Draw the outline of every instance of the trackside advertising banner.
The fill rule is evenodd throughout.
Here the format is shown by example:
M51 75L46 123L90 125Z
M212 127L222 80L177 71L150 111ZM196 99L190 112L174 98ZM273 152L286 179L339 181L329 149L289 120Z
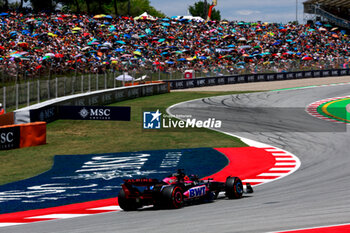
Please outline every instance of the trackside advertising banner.
M43 121L47 122L48 123L54 121L58 119L58 106L48 106L46 107L42 107L44 108L30 110L30 122Z
M0 150L5 150L19 148L20 142L20 128L19 126L16 126L12 127L0 128Z
M124 121L130 121L130 107L113 107L93 106L59 106L59 119L84 120L103 120Z
M58 119L83 120L101 120L124 121L130 121L130 114L131 110L130 107L120 107L92 106L52 106L40 109L30 110L30 122L37 121L42 121L51 122Z
M334 70L323 70L301 71L292 72L274 73L248 74L238 75L234 74L227 76L208 77L191 79L171 80L164 80L164 82L169 83L171 90L176 89L182 89L198 87L229 84L242 83L255 82L264 81L287 80L291 79L312 78L339 76L350 75L350 69L336 69Z

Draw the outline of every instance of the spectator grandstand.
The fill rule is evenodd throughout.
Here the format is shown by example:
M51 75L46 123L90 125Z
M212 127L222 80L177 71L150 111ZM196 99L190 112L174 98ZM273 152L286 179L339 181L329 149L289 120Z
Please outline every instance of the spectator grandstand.
M349 39L345 32L328 24L302 25L268 23L260 22L231 22L225 21L217 22L213 21L203 22L186 19L164 18L155 19L120 17L115 18L109 15L99 15L95 16L57 13L42 13L38 14L13 12L5 12L0 14L0 57L1 81L22 80L30 79L47 74L64 74L71 71L81 73L102 73L107 70L140 72L147 70L154 72L182 72L191 69L207 73L212 72L237 74L244 73L279 72L315 69L347 68L350 51Z
M338 26L350 29L350 1L346 0L308 0L303 3L304 5L304 13L312 14L317 15L319 16L325 20Z

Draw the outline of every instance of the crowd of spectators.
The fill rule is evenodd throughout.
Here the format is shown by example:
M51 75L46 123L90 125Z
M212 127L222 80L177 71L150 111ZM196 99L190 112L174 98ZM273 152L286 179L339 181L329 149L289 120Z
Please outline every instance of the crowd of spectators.
M63 74L74 71L81 73L102 73L107 70L119 71L142 70L172 72L193 69L204 73L223 70L233 73L281 72L295 70L338 68L348 68L350 49L349 38L343 30L318 22L313 25L302 25L267 23L259 22L252 23L223 21L219 22L210 21L206 22L167 18L154 20L149 20L141 18L137 19L126 17L114 17L107 15L99 15L95 16L55 13L27 14L11 12L0 14L0 68L3 74L7 74L7 78L20 78L37 77L45 73Z

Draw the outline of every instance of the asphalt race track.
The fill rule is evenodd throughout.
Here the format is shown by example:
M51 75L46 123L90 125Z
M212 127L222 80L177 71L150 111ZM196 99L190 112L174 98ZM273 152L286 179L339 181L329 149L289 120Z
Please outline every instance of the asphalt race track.
M134 212L126 212L122 211L78 218L44 222L1 228L0 232L82 232L168 232L265 232L350 223L350 133L346 132L346 125L334 123L315 118L298 110L303 109L309 104L318 100L332 97L349 95L350 84L324 87L236 95L216 97L193 101L174 106L169 111L173 114L191 114L193 118L204 119L211 117L223 120L223 131L241 136L278 147L293 153L301 160L301 167L295 173L282 179L256 187L254 195L238 200L221 199L209 204L196 205L176 210L154 210L150 208ZM279 120L274 118L281 111ZM296 108L295 115L289 110Z

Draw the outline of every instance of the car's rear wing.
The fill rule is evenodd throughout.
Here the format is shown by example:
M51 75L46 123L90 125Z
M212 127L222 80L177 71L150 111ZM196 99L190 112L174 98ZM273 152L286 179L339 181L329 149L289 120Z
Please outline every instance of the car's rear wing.
M126 179L124 180L124 184L128 185L141 186L149 186L154 185L159 183L160 182L156 179L142 178L138 178L140 179Z

